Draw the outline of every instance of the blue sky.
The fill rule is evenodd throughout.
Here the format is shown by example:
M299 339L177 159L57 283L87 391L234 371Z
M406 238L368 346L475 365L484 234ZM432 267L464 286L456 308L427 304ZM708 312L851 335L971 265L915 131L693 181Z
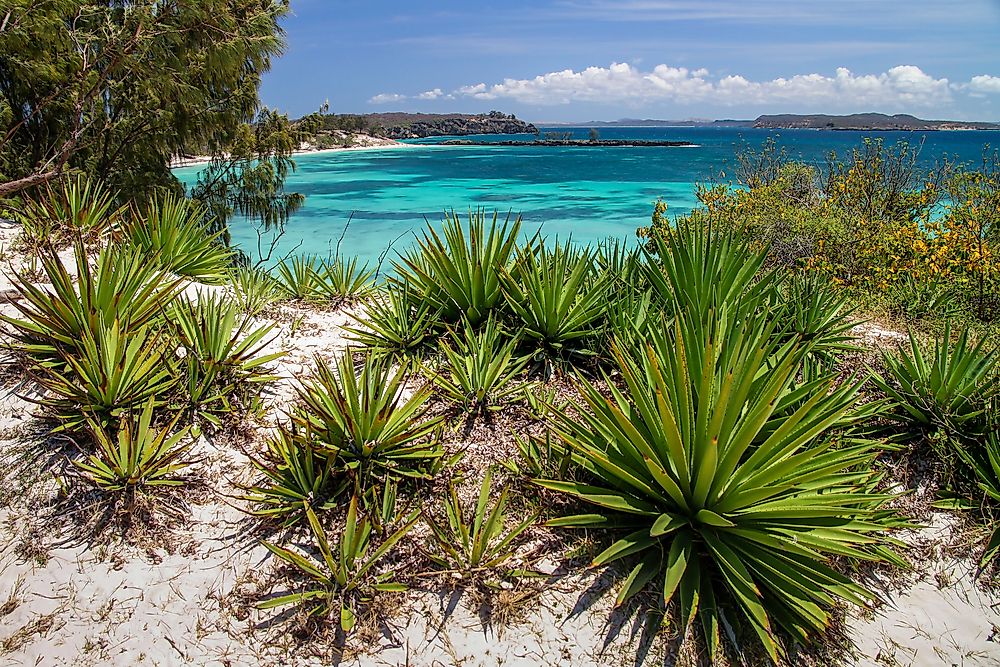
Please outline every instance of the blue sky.
M503 2L439 2L291 0L292 15L285 23L289 48L266 77L261 92L264 103L298 116L328 101L333 112L403 111L478 112L498 109L535 122L625 118L750 118L770 112L907 112L923 117L1000 120L1000 0L768 0L507 0Z

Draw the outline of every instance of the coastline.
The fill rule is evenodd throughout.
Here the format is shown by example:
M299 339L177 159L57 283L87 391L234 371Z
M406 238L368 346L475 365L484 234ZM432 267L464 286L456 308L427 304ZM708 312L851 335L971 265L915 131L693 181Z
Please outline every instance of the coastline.
M362 143L362 145L344 147L340 146L325 148L318 148L306 146L292 152L292 157L328 153L372 150L391 149L411 147L415 145L389 139L383 139L364 135L363 142L371 140L378 143ZM208 164L212 160L211 156L200 155L170 158L169 166L170 170Z

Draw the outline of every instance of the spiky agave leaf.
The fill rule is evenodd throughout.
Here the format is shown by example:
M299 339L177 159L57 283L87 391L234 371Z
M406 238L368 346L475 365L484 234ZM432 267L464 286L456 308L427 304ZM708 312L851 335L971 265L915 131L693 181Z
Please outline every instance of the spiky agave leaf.
M107 189L101 182L82 177L68 179L61 186L47 185L41 198L26 200L19 217L22 227L22 236L33 249L59 249L69 244L75 239L92 240L115 227L119 224L125 210L125 206L116 206L117 193Z
M984 412L989 402L1000 396L1000 346L991 345L985 337L972 344L969 327L964 327L956 339L952 341L952 327L948 320L942 337L936 339L929 355L923 351L915 335L910 331L908 349L900 345L896 354L883 350L882 355L887 375L874 374L874 382L895 403L888 415L895 423L906 427L904 438L917 439L938 430L968 438L982 433L985 426Z
M198 282L215 285L225 283L234 257L233 252L222 240L222 231L211 232L212 228L207 219L207 211L202 205L180 196L170 194L162 196L153 196L143 206L135 208L132 218L123 228L125 243L141 252L147 261L174 275L186 277Z
M321 297L320 285L322 281L323 262L316 256L300 255L295 255L279 262L275 269L277 286L287 298L298 300L314 300Z
M566 361L584 356L592 356L596 354L589 346L596 341L608 308L606 279L597 277L594 256L589 248L576 251L569 246L556 243L552 248L542 247L518 251L516 278L506 271L502 276L502 284L508 307L514 314L526 343L534 346L545 358Z
M362 491L388 477L425 478L435 462L444 455L437 436L442 417L425 419L430 390L422 386L405 399L402 392L410 374L404 367L394 371L385 363L367 355L357 373L350 353L345 353L332 368L320 357L315 357L316 371L314 378L298 387L299 405L292 417L304 436L318 446L337 454L339 463Z
M438 332L438 311L428 304L415 297L410 287L404 285L390 285L383 296L370 301L363 316L354 316L358 326L348 327L351 340L357 343L372 356L402 363L418 362L431 348Z
M574 496L599 508L596 514L559 519L557 525L631 526L631 530L593 560L596 566L633 556L638 560L620 589L619 604L654 580L665 603L678 598L683 627L697 617L712 654L717 650L722 613L736 609L775 662L782 651L776 627L801 643L825 629L831 620L829 610L838 598L861 604L873 595L829 565L831 556L903 563L891 550L887 530L903 523L881 508L889 498L869 492L875 443L859 440L836 448L831 429L848 422L861 383L836 384L834 376L824 376L791 391L803 351L795 342L778 343L763 316L734 318L710 311L701 321L689 324L681 313L671 327L652 328L652 340L634 351L615 346L615 367L621 372L624 389L608 379L610 398L583 377L579 382L583 403L575 411L556 414L557 431L579 469L591 482L539 480L541 486ZM729 612L725 617L733 624L739 617Z
M449 329L449 341L441 341L440 348L444 356L444 362L440 368L435 370L427 369L434 383L446 397L463 407L469 413L482 415L500 409L505 405L521 397L532 384L518 380L518 376L523 372L530 360L529 356L515 357L519 338L506 336L492 315L478 332L473 329L470 323L466 322L461 334Z
M492 470L488 469L481 483L477 500L471 515L459 499L454 480L449 481L449 496L442 502L446 522L441 522L428 512L422 513L430 531L432 550L428 555L438 566L490 584L489 578L516 576L521 570L506 566L516 553L518 540L537 519L537 514L528 516L512 526L507 526L506 506L508 490L505 486L500 492L491 508L488 503L492 494Z
M509 217L500 225L496 211L490 220L482 209L469 213L468 225L463 224L458 215L452 212L445 216L440 236L430 225L418 242L419 248L402 256L394 265L398 277L394 282L406 284L425 303L449 323L457 323L464 319L474 326L478 326L487 319L492 311L504 304L500 280L503 270L509 268L514 258L522 223L519 216L512 221Z
M264 546L281 560L290 565L313 582L313 587L299 592L268 599L257 606L263 610L293 604L305 604L311 615L324 616L336 615L343 632L349 632L354 628L359 607L371 601L379 591L405 591L407 586L395 580L395 573L391 571L376 572L375 567L383 558L409 531L417 521L419 515L417 511L402 519L400 526L373 549L371 520L359 509L359 500L355 495L350 502L343 530L336 548L332 546L318 517L310 506L306 504L306 515L319 555L318 562L286 547L264 542Z
M317 295L338 304L355 301L369 295L374 288L373 278L376 270L360 264L356 257L348 259L341 257L335 257L332 261L322 262L317 270L318 281L317 286Z
M188 464L181 460L192 444L181 443L189 435L190 427L176 430L179 414L162 428L157 428L153 423L155 401L149 399L136 421L133 413L122 419L116 431L109 433L106 425L89 417L85 420L87 428L97 447L97 453L91 455L84 461L72 461L92 482L104 490L114 492L184 484L181 473Z

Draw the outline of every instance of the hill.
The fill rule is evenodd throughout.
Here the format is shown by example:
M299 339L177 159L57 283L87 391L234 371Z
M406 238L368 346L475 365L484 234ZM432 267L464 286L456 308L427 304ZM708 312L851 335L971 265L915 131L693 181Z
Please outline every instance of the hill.
M463 136L477 134L533 134L537 132L535 126L518 119L512 114L505 114L496 110L486 114L429 114L396 112L364 114L332 114L324 116L323 127L324 131L340 130L369 133L394 139L404 139L437 136Z
M889 131L983 130L1000 130L1000 124L987 122L936 120L923 120L907 114L888 115L879 113L862 113L847 115L829 115L821 114L801 115L793 114L761 115L752 123L755 128L780 129L815 129L838 130Z

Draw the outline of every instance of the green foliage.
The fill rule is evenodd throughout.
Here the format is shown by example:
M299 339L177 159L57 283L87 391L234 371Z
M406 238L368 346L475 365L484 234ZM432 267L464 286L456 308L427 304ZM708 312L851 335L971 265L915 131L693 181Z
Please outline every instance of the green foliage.
M289 298L297 300L309 300L317 298L320 292L322 263L317 256L295 255L280 262L276 268L277 273L276 282L279 289Z
M242 137L253 136L255 166L288 156L294 137L282 144L271 125L260 124L258 89L261 78L284 46L280 21L289 8L282 0L207 0L195 3L82 3L65 0L5 2L4 30L0 32L0 53L6 54L0 91L0 193L16 191L76 170L107 183L127 199L137 199L155 187L180 188L168 169L171 156L192 152L244 157ZM214 173L211 182L233 184L228 201L255 203L264 169L252 179ZM242 213L251 207L231 205Z
M117 320L98 327L96 331L84 330L77 348L71 351L61 351L61 363L36 367L38 381L47 392L41 403L61 422L57 430L73 430L90 418L105 426L152 400L161 399L176 386L176 358L166 337L148 328L126 330Z
M882 355L887 377L876 374L873 381L894 403L887 416L905 428L904 438L917 439L941 430L947 434L970 438L984 431L984 412L990 400L1000 395L1000 377L997 372L1000 361L1000 350L983 338L973 345L968 327L963 328L956 339L952 342L951 323L947 321L942 338L937 338L929 355L922 350L915 335L911 331L908 350L901 345L897 355L884 350Z
M861 419L851 413L861 384L836 385L836 376L826 375L796 387L794 383L804 350L793 343L780 344L764 316L736 317L726 307L717 312L679 314L669 331L653 328L651 340L641 354L615 349L615 368L622 373L623 390L608 378L611 396L583 378L579 382L583 403L571 412L556 413L556 431L590 482L539 480L543 487L572 495L598 508L598 513L553 520L554 525L600 525L631 530L593 560L596 566L637 555L618 597L619 605L655 579L665 604L678 598L682 631L697 617L712 655L716 653L722 626L744 619L774 662L782 652L777 627L799 643L827 629L831 609L838 598L861 604L873 595L828 565L830 556L902 562L886 548L886 530L899 522L879 508L889 498L866 491L873 479L874 443L852 440L839 444L834 432Z
M852 317L856 310L847 306L848 296L834 288L827 280L813 275L796 273L788 277L771 310L775 317L783 324L779 336L783 340L794 340L808 349L803 361L806 377L813 377L815 373L833 371L840 354L858 349L851 344L856 338L849 333L856 324Z
M233 257L233 252L220 241L220 232L211 232L207 222L205 210L199 205L175 195L150 198L142 209L137 209L132 217L124 226L125 242L144 256L148 262L167 272L203 283L216 285L225 282Z
M409 531L417 521L418 513L414 513L403 519L400 527L390 534L376 547L372 544L372 522L359 509L357 496L351 498L344 528L336 547L331 547L326 533L313 509L306 504L306 514L320 557L319 563L288 548L265 542L264 546L283 561L311 580L314 586L303 591L269 599L257 605L264 610L292 604L306 605L310 615L327 617L336 613L341 630L349 633L354 627L360 606L370 602L378 592L390 591L397 592L406 590L406 586L396 581L393 571L379 571L375 568L383 558Z
M29 199L25 201L19 217L22 228L21 238L28 248L36 252L42 248L62 249L77 239L95 240L118 225L125 209L115 205L116 195L98 182L79 177L66 181L61 186L47 185L42 195L36 199Z
M402 256L400 262L394 263L398 278L394 279L397 283L405 283L419 300L440 313L440 317L447 323L456 324L463 320L475 328L485 321L495 309L502 307L504 302L501 280L504 271L509 269L514 258L521 226L520 216L511 221L509 217L499 226L496 211L489 221L484 210L469 213L469 219L467 227L454 212L445 216L441 237L431 226L425 231L417 249Z
M367 296L373 291L374 286L372 282L375 271L366 265L359 265L357 258L346 259L341 257L336 257L330 262L323 262L319 270L319 281L317 287L317 293L337 304L354 301Z
M502 286L507 299L507 304L519 326L525 343L536 347L538 355L545 359L566 361L596 354L590 347L599 334L608 305L605 279L597 278L593 253L588 249L577 251L567 245L556 245L550 249L543 245L518 251L515 280L509 273L502 274Z
M256 316L280 299L281 294L278 285L273 277L267 271L246 267L240 267L230 272L229 279L229 286L241 311L251 317Z
M123 334L129 335L159 320L164 309L179 291L181 281L169 278L148 263L142 253L112 246L103 248L92 267L83 243L77 242L74 247L74 259L80 277L76 280L53 249L47 249L42 253L41 267L51 288L40 287L27 275L13 275L12 283L23 299L11 302L24 319L1 316L10 327L15 349L43 365L58 363L61 353L78 349L85 334L96 338L105 326L115 323Z
M339 469L352 480L354 493L362 494L388 479L427 478L444 453L437 439L441 418L424 419L431 390L422 386L405 399L402 395L408 379L406 368L392 372L387 364L366 355L358 373L349 354L344 354L333 369L319 357L315 358L316 370L314 379L303 383L297 390L300 404L292 416L301 436L321 450L336 456Z
M240 314L238 304L210 294L199 294L196 300L178 299L167 314L174 327L176 338L185 351L181 365L184 370L182 380L187 388L183 396L189 414L200 417L215 426L221 426L223 418L237 411L245 412L258 394L261 385L274 379L265 366L283 356L283 352L261 354L270 341L267 337L273 329L272 324L254 328L250 320Z
M974 479L981 493L980 500L983 505L1000 503L1000 433L999 424L994 423L980 442L969 442L951 441L960 459L974 474ZM1000 552L1000 523L996 523L993 529L980 560L980 567L985 568L995 560Z
M491 485L492 471L488 469L480 486L478 498L471 517L459 499L453 479L449 484L449 496L442 502L446 522L440 522L428 512L423 512L424 519L431 530L431 551L427 555L437 565L446 570L458 573L475 582L493 586L497 580L519 575L524 572L506 565L514 556L518 547L518 540L538 517L530 515L512 527L507 527L506 507L508 490L505 486L490 509L489 502L493 490Z
M521 398L529 385L516 379L526 366L530 357L514 357L519 343L518 338L507 336L491 316L477 333L467 321L460 335L453 330L448 331L450 341L441 341L440 348L444 358L442 367L432 374L432 380L445 396L473 415L483 415L500 409L510 402Z
M188 436L189 428L175 431L179 415L162 428L157 428L153 423L154 400L149 400L137 419L131 414L121 419L116 433L110 435L105 425L88 418L86 422L87 428L97 447L97 453L89 456L85 461L72 461L93 483L105 491L116 492L129 492L167 486L178 486L184 483L181 474L187 464L181 461L191 445L181 443Z
M279 519L287 526L297 523L302 517L307 505L322 511L335 507L349 485L337 464L338 453L313 444L292 423L280 426L268 441L267 451L263 457L250 459L254 466L265 478L262 482L247 489L246 500L253 504L252 513L257 516Z
M406 363L416 362L423 358L432 346L437 333L438 311L415 296L407 284L389 286L384 296L370 301L363 317L355 317L359 326L349 328L351 339L375 357Z

